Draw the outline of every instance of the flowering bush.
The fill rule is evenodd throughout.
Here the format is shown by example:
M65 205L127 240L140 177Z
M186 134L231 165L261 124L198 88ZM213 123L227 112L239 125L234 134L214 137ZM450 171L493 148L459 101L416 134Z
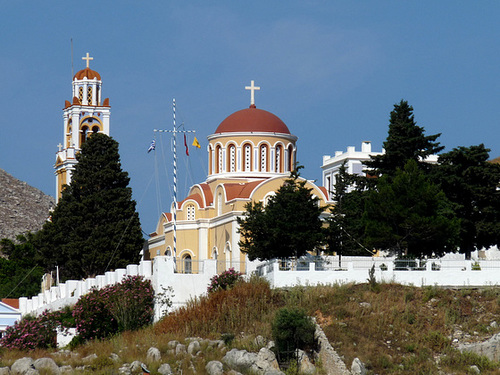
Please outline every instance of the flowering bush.
M106 337L115 333L127 330L135 330L151 323L154 316L154 291L150 281L144 279L140 276L128 276L120 283L112 285L99 290L95 289L80 298L75 306L73 314L75 318L77 331L81 338L86 340Z
M241 280L242 276L240 272L234 270L234 268L230 268L229 270L225 271L218 275L213 276L210 281L210 283L207 289L207 293L212 293L216 291L221 289L226 290L231 288L237 281Z
M27 350L31 350L39 348L44 349L52 347L56 347L56 336L57 338L56 328L61 326L67 329L70 321L67 316L69 310L50 312L47 310L37 317L27 316L12 326L8 327L0 341L0 346L10 349Z
M139 276L129 276L120 283L109 287L109 298L107 302L108 309L118 324L120 331L127 330L135 330L152 323L154 315L154 291L150 281L144 280Z
M109 296L109 288L105 288L101 290L92 287L92 290L88 293L79 298L73 311L73 315L75 319L77 332L84 340L106 337L113 333L117 332L118 328L118 324L111 314L107 306L106 301Z

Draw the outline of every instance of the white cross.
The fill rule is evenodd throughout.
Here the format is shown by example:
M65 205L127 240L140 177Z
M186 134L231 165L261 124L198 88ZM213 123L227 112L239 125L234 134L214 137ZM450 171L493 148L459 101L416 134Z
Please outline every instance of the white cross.
M86 60L86 61L87 66L85 67L89 68L89 61L94 59L92 58L94 57L90 57L88 52L87 51L86 57L82 57L82 60Z
M61 151L64 146L60 143L56 146L60 149L58 150Z
M255 105L254 93L256 90L260 90L260 87L254 86L254 80L251 80L251 86L247 86L246 85L245 90L250 90L251 94L251 106L254 105Z

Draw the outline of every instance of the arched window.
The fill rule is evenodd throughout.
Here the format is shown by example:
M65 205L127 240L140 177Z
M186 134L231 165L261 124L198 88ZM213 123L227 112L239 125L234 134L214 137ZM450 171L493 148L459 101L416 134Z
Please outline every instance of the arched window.
M83 86L79 86L79 95L78 100L79 98L79 103L82 104L83 100L83 90L84 90Z
M99 126L95 125L97 126L93 126L92 129L92 131L94 134L99 132L100 129Z
M83 126L81 130L80 141L80 147L81 147L88 137L89 126Z
M212 250L212 256L211 258L215 260L219 259L218 258L218 252L217 247L214 246Z
M278 145L276 148L275 163L275 172L278 173L282 173L282 165L283 149L281 145Z
M293 147L291 144L288 148L288 171L292 171L296 168L295 167L294 163L295 164L293 152Z
M245 144L243 147L243 161L242 165L243 167L243 171L247 172L251 171L252 151L252 146L249 144Z
M188 274L192 273L192 259L190 255L188 254L183 257L183 263L184 273Z
M227 171L230 172L235 172L236 170L236 148L234 145L230 145L229 148L229 150L227 158L228 158L227 165Z
M260 171L264 172L267 171L268 171L268 159L267 161L268 155L268 149L267 145L261 145L260 148Z
M165 252L165 256L172 256L172 253L171 248L172 247L168 246Z
M233 264L232 258L232 254L231 247L229 243L226 243L225 250L226 265L226 269L228 269L232 267L232 262Z
M217 202L217 214L218 216L222 215L222 209L223 205L222 198L222 193L220 192L218 193Z
M66 147L71 147L72 131L72 121L71 118L68 122L66 136Z
M209 157L208 166L209 170L208 174L211 175L213 170L212 164L213 158L213 149L211 145L209 147Z
M188 206L187 204L186 210L187 214L186 215L188 221L194 221L195 219L195 208L194 204L189 204Z
M216 148L216 173L221 173L223 169L222 168L223 161L222 158L222 152L221 147L219 144Z

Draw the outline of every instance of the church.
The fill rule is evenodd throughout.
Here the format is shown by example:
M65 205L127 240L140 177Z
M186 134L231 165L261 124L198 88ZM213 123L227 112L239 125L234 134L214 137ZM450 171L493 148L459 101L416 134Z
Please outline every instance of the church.
M206 181L193 185L184 200L172 203L170 211L161 215L155 231L148 241L148 248L144 253L144 259L151 259L157 256L175 256L177 260L177 272L196 273L200 271L197 267L206 259L217 259L218 272L232 268L244 273L248 258L240 250L237 218L245 213L245 205L252 201L265 203L279 188L290 175L296 164L297 146L297 137L291 133L286 124L278 117L272 113L255 107L255 91L260 89L251 80L251 85L245 88L251 92L250 107L231 114L219 124L214 133L208 137L208 175ZM307 186L323 206L330 203L326 189L307 180Z

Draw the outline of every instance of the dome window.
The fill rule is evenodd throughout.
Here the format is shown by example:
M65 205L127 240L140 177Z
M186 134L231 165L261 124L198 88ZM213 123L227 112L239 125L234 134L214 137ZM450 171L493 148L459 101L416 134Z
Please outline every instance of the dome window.
M247 172L251 171L251 158L252 148L250 144L245 144L244 147L244 154L243 167L245 172Z
M236 148L234 145L230 145L229 147L228 160L228 172L235 172L236 170Z
M268 149L267 145L261 145L260 148L260 170L261 172L265 172L268 171L268 159L267 161L268 153Z

